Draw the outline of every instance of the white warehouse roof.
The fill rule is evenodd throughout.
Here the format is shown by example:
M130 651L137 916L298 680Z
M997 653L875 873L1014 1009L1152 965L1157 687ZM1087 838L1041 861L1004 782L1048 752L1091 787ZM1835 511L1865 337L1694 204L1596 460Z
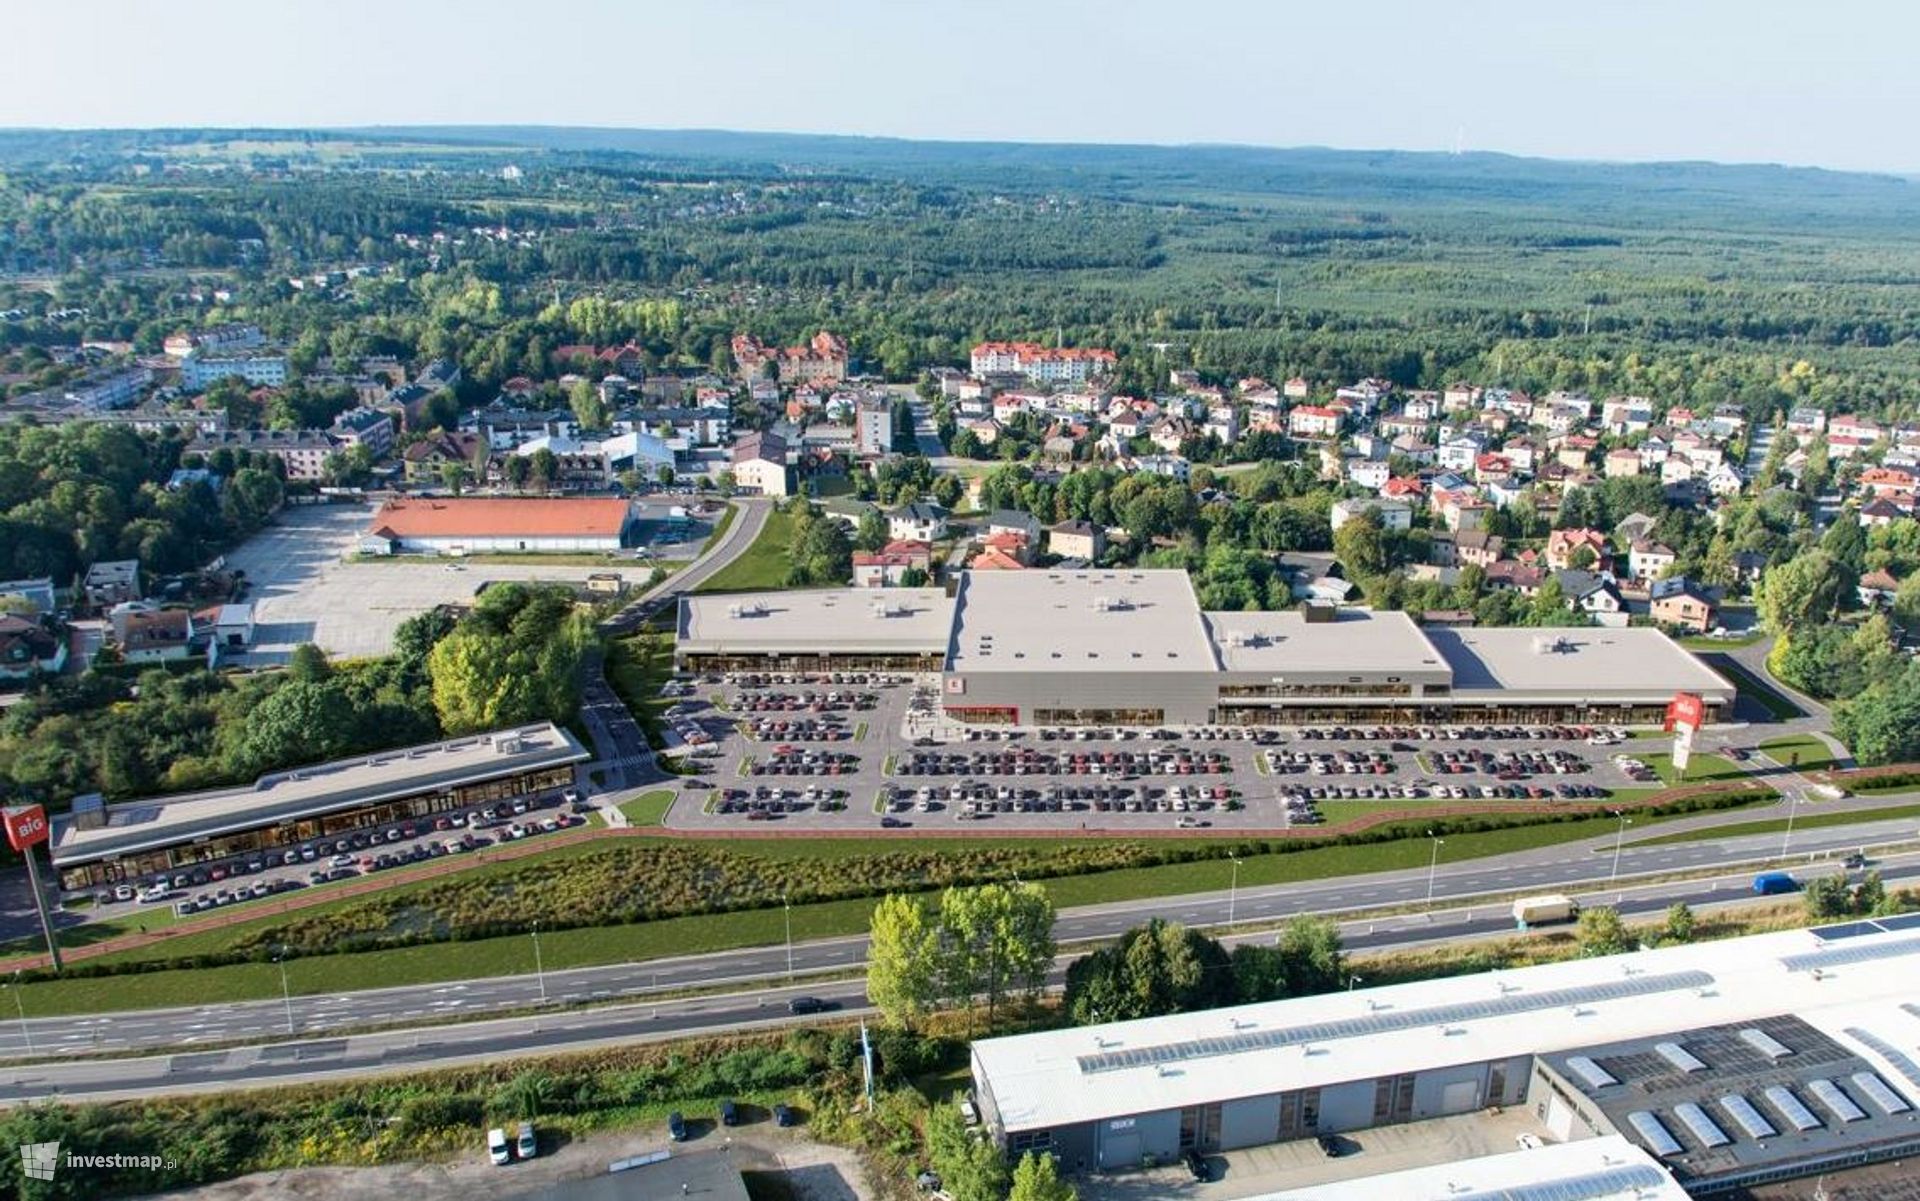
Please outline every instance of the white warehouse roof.
M1858 1032L1887 1030L1886 1044L1913 1046L1920 1037L1920 1012L1902 1009L1920 975L1920 914L1816 931L1800 930L1519 969L980 1041L974 1044L975 1076L987 1085L1005 1131L1054 1128L1117 1117L1578 1047L1793 1012L1871 1061L1905 1093L1920 1090L1912 1068L1888 1063ZM1837 1024L1821 1020L1822 1010L1846 1018Z
M1245 1201L1457 1201L1687 1201L1688 1193L1646 1152L1617 1134L1449 1163L1436 1164L1258 1195Z

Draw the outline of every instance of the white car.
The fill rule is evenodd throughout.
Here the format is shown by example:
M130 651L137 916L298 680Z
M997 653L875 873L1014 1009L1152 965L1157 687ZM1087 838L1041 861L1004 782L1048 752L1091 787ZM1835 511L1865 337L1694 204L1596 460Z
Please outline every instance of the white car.
M503 1129L495 1127L489 1131L487 1137L488 1152L491 1163L495 1166L504 1166L510 1163L512 1159L511 1147Z
M140 890L137 900L142 904L162 902L171 894L166 884L155 884Z

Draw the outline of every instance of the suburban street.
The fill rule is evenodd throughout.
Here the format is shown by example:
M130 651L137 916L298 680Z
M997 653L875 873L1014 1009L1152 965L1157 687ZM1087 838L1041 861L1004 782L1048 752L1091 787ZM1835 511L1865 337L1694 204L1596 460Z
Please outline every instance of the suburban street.
M788 948L776 945L706 955L521 976L184 1008L0 1022L0 1055L37 1058L167 1047L180 1053L134 1060L23 1063L0 1071L0 1101L263 1084L324 1075L440 1065L465 1059L786 1021L785 999L804 992L853 1008L865 1003L859 980L805 984L807 974L856 972L865 957L865 938L849 937L793 945L794 986L778 985L788 970ZM1270 922L1296 914L1391 909L1402 912L1348 921L1343 932L1352 951L1499 933L1512 927L1505 903L1494 901L1460 910L1457 901L1480 896L1568 889L1591 904L1620 902L1628 914L1653 914L1679 899L1697 907L1746 898L1753 864L1779 855L1784 837L1771 833L1621 850L1616 885L1612 837L1558 845L1509 856L1415 870L1295 884L1143 899L1062 911L1055 931L1062 943L1110 937L1155 915L1201 927ZM1839 853L1915 837L1911 818L1796 831L1790 849L1802 876L1837 869ZM441 1021L452 1016L540 1006L579 1004L599 1007L473 1024L427 1025L351 1037L324 1037L327 1031ZM1874 864L1890 883L1920 879L1920 854L1901 853ZM740 985L735 994L634 1005L651 993ZM1721 876L1632 887L1634 876L1725 868ZM256 1048L195 1051L195 1045L288 1039L301 1040ZM1435 907L1431 920L1425 911L1430 887Z

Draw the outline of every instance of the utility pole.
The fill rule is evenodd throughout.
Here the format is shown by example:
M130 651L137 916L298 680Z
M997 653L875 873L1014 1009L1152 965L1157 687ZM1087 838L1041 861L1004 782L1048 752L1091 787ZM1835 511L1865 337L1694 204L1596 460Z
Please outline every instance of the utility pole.
M1631 819L1622 811L1615 811L1614 815L1619 821L1609 883L1610 890L1616 887L1625 828L1631 824ZM1616 902L1620 895L1616 892Z
M1434 836L1430 829L1428 835L1432 842L1432 854L1430 862L1429 881L1427 893L1427 907L1429 920L1431 920L1435 894L1435 888L1437 877L1437 863L1439 851L1444 844L1444 839Z
M1229 933L1235 923L1237 903L1237 875L1241 862L1235 854L1229 856L1232 867L1230 890L1228 927Z
M783 912L785 928L785 935L788 984L792 985L794 978L793 947L791 927L791 907L788 898L783 894Z
M1784 831L1780 855L1783 859L1787 855L1795 817L1800 800L1797 793L1787 793L1785 798L1788 806L1788 814L1787 823Z
M543 960L541 953L538 935L538 920L532 923L531 934L541 1003L545 1004L548 1000L548 993L544 978Z
M17 969L13 974L11 989L15 998L21 1037L26 1051L30 1055L35 1053L30 1031L24 1010L23 996L20 980L20 973Z
M295 1032L295 1022L291 1006L290 989L285 961L286 955L286 947L278 947L273 960L277 965L283 989L283 1002L288 1034L292 1036Z

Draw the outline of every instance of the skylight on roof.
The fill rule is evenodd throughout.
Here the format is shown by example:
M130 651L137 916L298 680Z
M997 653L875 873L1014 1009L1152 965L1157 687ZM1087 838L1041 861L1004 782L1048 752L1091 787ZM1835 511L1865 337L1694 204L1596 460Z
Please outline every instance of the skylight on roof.
M1752 1138L1757 1141L1772 1137L1777 1133L1776 1127L1761 1114L1744 1095L1735 1093L1722 1096L1718 1100L1720 1107Z
M1797 1130L1804 1132L1821 1127L1821 1123L1790 1089L1782 1085L1766 1087L1762 1095L1784 1119Z
M1756 1028L1745 1028L1739 1031L1739 1037L1751 1047L1770 1059L1778 1060L1793 1054L1792 1050L1767 1033Z
M1853 1073L1850 1079L1856 1088L1877 1108L1888 1116L1909 1111L1913 1107L1889 1086L1875 1073L1867 1071Z
M1674 1106L1673 1112L1703 1146L1708 1149L1729 1145L1732 1141L1698 1104L1685 1102Z
M1807 1089L1823 1108L1843 1123L1862 1120L1868 1115L1831 1079L1817 1078L1807 1082Z
M1683 1072L1690 1073L1705 1070L1706 1064L1689 1052L1677 1042L1657 1042L1654 1047L1655 1052L1675 1068Z
M1653 1154L1663 1157L1678 1155L1683 1149L1655 1114L1641 1109L1627 1114L1628 1122Z
M1598 1089L1618 1084L1619 1080L1608 1072L1589 1057L1580 1055L1569 1057L1566 1061L1567 1067L1591 1088Z

